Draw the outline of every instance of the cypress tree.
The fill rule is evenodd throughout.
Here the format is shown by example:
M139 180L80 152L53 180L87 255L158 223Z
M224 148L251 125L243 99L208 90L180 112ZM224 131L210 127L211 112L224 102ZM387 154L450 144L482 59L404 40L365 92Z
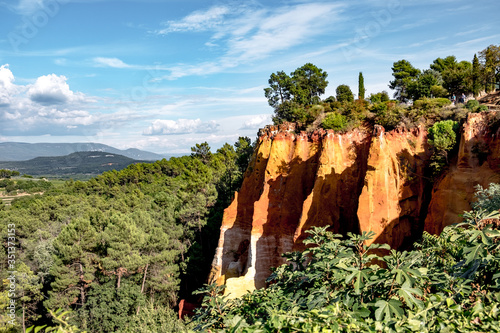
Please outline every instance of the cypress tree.
M473 62L472 67L472 88L474 96L478 96L480 89L481 91L481 85L480 78L481 80L480 66L478 58L476 54L474 54Z
M358 84L358 99L363 100L365 99L365 93L366 89L364 87L364 79L362 73L362 72L359 73Z

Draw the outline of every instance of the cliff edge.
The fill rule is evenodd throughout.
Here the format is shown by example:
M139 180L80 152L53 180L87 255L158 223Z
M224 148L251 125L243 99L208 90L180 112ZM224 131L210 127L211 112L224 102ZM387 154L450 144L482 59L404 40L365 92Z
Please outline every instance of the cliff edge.
M329 130L317 130L311 133L297 132L293 124L266 127L260 131L254 155L246 173L240 190L224 213L219 242L209 279L226 285L226 294L238 297L250 290L263 287L272 267L276 267L284 263L283 253L303 249L302 241L306 236L305 231L313 226L329 226L331 231L338 233L375 231L374 243L387 243L396 248L408 246L425 230L438 234L445 226L459 221L461 212L469 209L476 183L485 186L492 182L500 182L500 150L499 129L491 126L494 111L469 115L463 126L457 160L440 179L434 183L424 176L432 152L427 142L427 132L423 126L413 129L398 129L387 132L377 124L373 129L361 128L342 134Z

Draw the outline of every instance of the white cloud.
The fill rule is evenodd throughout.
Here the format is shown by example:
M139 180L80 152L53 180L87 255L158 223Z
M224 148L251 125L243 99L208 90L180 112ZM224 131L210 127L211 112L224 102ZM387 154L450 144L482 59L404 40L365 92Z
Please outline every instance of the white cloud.
M117 58L96 57L93 60L96 66L102 67L123 68L129 68L133 66L127 64L121 60Z
M84 109L91 102L95 102L94 98L90 98L79 92L73 92L68 85L66 77L53 74L42 76L36 79L34 84L18 85L14 83L15 77L6 64L0 67L0 133L11 136L19 134L28 135L71 135L94 132L92 128L105 121L104 116L100 115L94 115Z
M84 96L82 93L76 93L70 90L66 77L62 75L58 76L54 74L42 76L35 81L37 82L28 89L28 96L31 100L44 105L61 104L83 100Z
M272 116L268 114L266 115L258 115L244 122L241 128L242 129L257 129L262 128L267 125L271 123L272 123Z
M143 131L143 135L168 135L175 134L198 133L213 133L218 130L220 125L213 121L203 122L199 119L178 119L177 121L169 120L164 120L158 119L153 121L152 125Z
M14 88L14 75L10 70L8 64L0 66L0 106L10 105L11 101L10 96Z

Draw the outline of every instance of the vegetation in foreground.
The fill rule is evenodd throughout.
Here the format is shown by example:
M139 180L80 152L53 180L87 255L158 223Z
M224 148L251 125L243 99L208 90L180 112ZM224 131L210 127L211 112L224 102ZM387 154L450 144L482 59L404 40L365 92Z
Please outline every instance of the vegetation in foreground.
M351 234L346 237L329 232L326 227L309 230L310 237L304 242L310 246L306 251L284 254L289 263L276 268L268 279L269 287L249 293L239 299L230 300L221 294L223 286L208 285L204 291L207 295L199 312L192 325L195 331L212 332L487 332L500 332L500 224L498 219L500 206L500 184L491 184L487 190L477 186L477 202L473 203L473 210L464 214L466 222L448 227L438 236L424 233L422 239L409 251L392 250L386 245L374 244L366 245L373 233Z

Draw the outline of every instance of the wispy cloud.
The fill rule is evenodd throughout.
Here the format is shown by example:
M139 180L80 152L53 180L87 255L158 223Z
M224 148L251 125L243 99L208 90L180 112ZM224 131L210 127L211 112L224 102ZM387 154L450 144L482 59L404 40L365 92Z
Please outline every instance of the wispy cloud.
M204 122L199 119L179 119L175 121L173 120L164 120L158 119L154 121L148 128L144 130L143 135L167 135L176 134L199 133L213 133L218 131L220 125L213 121Z
M216 6L204 11L196 11L185 17L179 21L168 21L162 24L166 27L165 28L154 31L157 34L164 35L173 32L198 31L205 31L213 29L223 24L223 18L232 11L226 6Z
M460 47L476 44L489 40L500 37L500 34L495 34L497 35L493 35L479 38L473 39L455 44L456 47Z
M436 38L423 41L411 44L409 47L420 47L424 45L433 43L439 41L441 41L447 39L446 37L438 37L440 38Z
M202 12L198 11L193 13L178 21L170 21L166 23L167 27L156 31L157 35L176 32L210 31L213 33L205 45L217 46L225 52L216 60L203 62L196 64L179 64L171 67L171 72L165 79L176 79L184 76L213 74L248 63L267 58L271 55L304 44L325 32L325 27L330 26L339 18L344 6L339 4L316 2L318 3L299 4L270 9L252 8L245 6L230 9L223 6L214 6Z
M119 68L128 68L132 67L132 66L125 63L121 60L117 58L116 58L95 57L93 60L96 66L106 67Z

